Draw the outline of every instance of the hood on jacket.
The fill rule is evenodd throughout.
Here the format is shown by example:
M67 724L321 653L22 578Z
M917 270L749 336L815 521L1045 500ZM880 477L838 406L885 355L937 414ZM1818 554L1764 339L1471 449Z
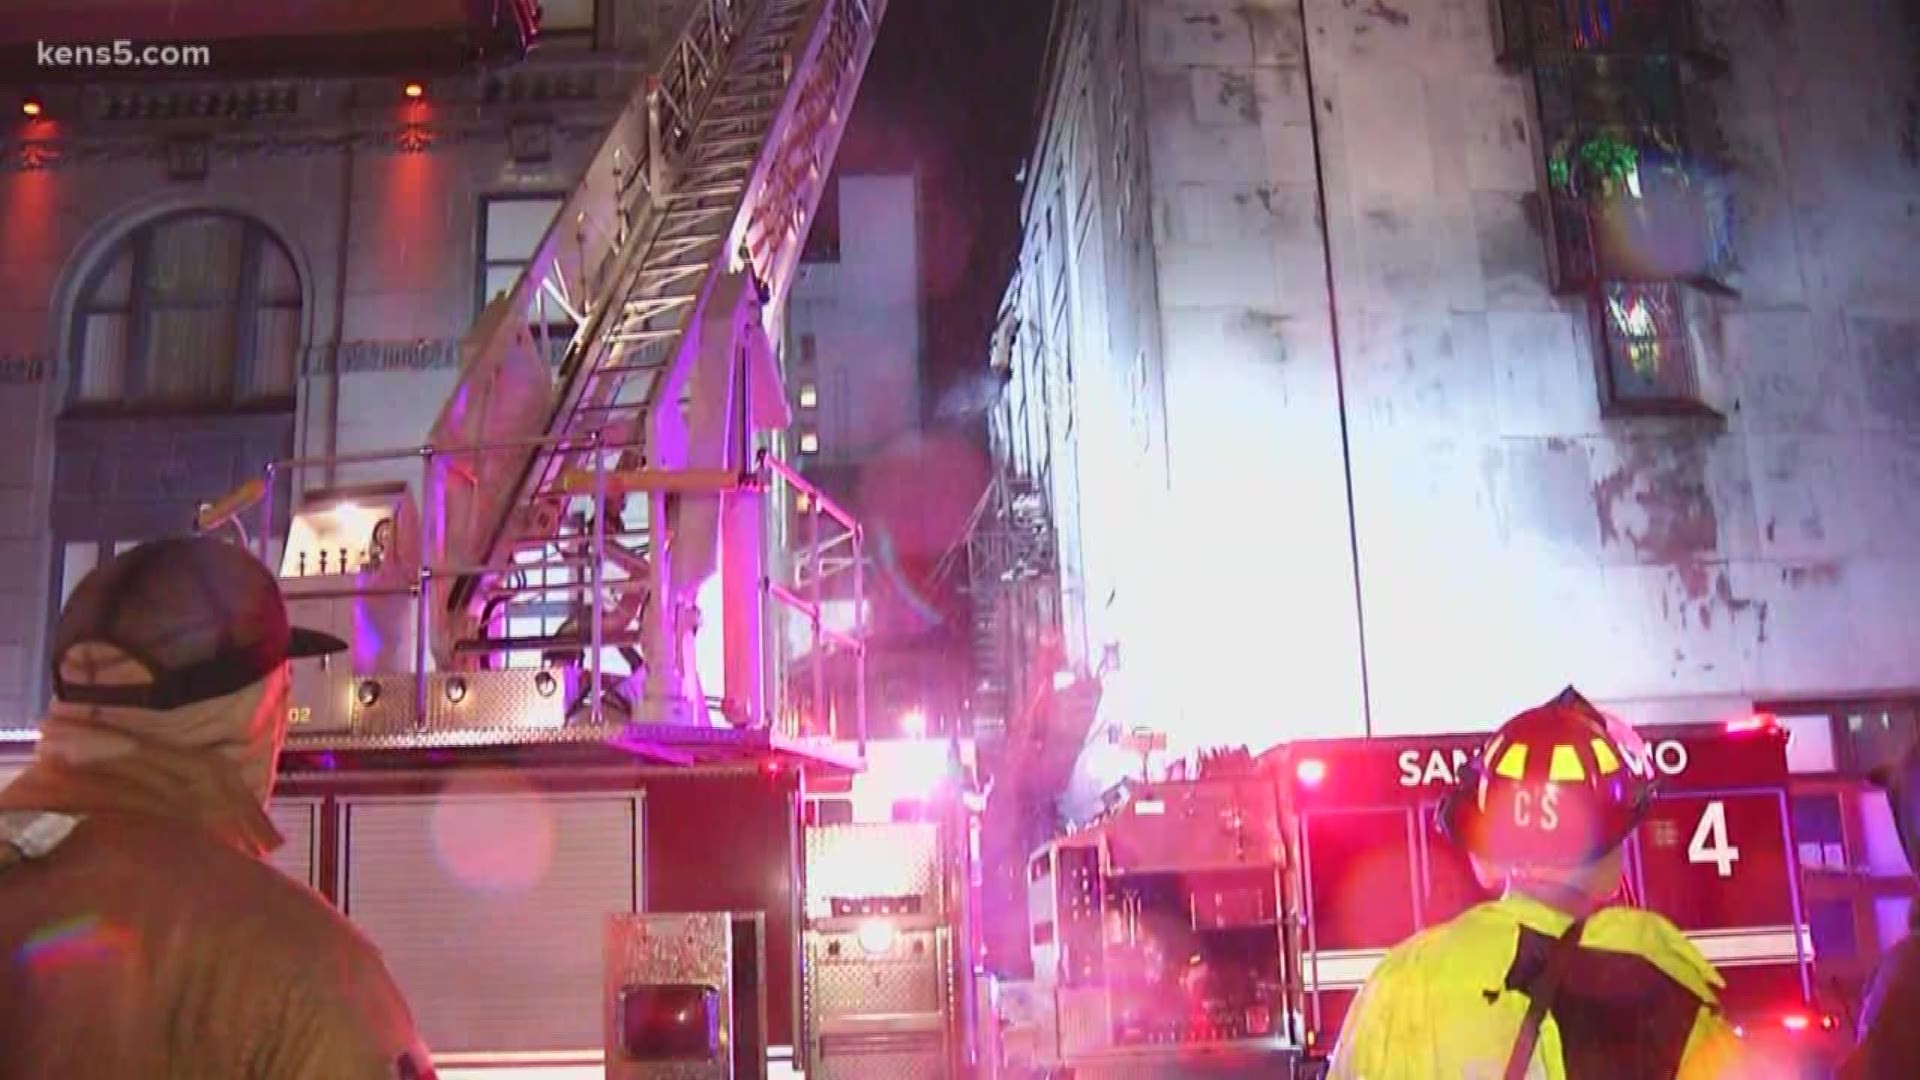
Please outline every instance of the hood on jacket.
M275 849L282 841L265 812L285 731L290 676L284 667L264 679L232 694L164 711L54 702L42 722L35 758L29 768L0 794L0 809L55 811L68 814L129 813L189 820L256 855Z

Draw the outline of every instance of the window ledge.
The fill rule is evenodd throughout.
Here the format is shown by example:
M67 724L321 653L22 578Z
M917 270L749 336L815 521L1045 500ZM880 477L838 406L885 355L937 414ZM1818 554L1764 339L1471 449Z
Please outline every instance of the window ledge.
M73 424L138 423L150 422L246 420L261 417L283 418L295 411L295 403L291 397L238 404L189 406L154 403L76 403L68 406L55 421L61 425Z

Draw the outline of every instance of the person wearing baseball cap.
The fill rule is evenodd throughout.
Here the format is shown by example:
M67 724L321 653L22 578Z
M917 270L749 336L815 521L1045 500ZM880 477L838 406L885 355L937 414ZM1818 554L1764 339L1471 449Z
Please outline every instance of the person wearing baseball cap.
M293 627L274 576L246 550L212 538L146 543L105 563L80 582L61 613L48 648L54 693L32 765L0 794L0 1078L113 1078L371 1080L434 1075L407 1006L372 944L320 897L283 875L261 858L282 842L266 812L289 712L290 660L341 652L343 641Z

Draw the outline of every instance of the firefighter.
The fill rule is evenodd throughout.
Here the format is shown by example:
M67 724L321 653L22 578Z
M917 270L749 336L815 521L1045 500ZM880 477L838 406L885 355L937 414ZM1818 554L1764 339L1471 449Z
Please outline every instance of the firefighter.
M1677 928L1659 915L1611 903L1622 881L1622 845L1643 817L1653 792L1644 744L1569 688L1549 703L1522 713L1501 726L1441 805L1442 829L1466 849L1483 884L1505 893L1390 950L1352 1005L1331 1065L1333 1080L1540 1080L1701 1080L1756 1076L1718 1007L1719 975Z
M1910 933L1881 961L1864 996L1859 1024L1859 1043L1840 1071L1841 1080L1909 1080L1920 1072L1920 992L1920 902L1910 907ZM1920 872L1920 744L1910 748L1894 766L1877 774L1873 779L1887 791L1897 832L1910 865Z
M340 640L290 628L285 603L269 571L243 549L211 538L147 543L109 561L81 580L57 621L50 650L54 694L31 765L0 798L0 1080L119 1080L418 1080L434 1075L406 1005L374 948L337 912L261 858L282 841L265 811L289 714L289 659L343 650Z

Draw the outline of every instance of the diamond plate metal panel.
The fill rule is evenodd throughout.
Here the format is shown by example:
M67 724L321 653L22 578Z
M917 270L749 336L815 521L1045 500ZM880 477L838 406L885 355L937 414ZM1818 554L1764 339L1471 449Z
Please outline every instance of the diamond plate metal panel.
M938 825L925 822L893 822L812 827L806 831L806 889L809 918L830 918L833 898L917 896L923 898L924 914L938 916L948 914L940 860L941 843Z
M857 1052L822 1057L810 1075L821 1080L949 1080L942 1054L935 1050L923 1051Z
M731 1059L724 1049L731 1044L734 1023L732 1000L732 947L730 915L718 913L690 914L621 914L606 919L604 942L605 977L602 1002L608 1080L727 1080L732 1077ZM626 1060L619 1049L613 1019L621 988L639 984L682 984L712 987L721 993L720 1043L723 1051L711 1061L685 1062L637 1062Z
M896 947L897 957L875 960L864 956L853 934L833 935L813 933L808 935L809 1002L815 1024L827 1025L837 1018L873 1015L938 1014L946 1008L937 936L929 932L902 936ZM921 955L913 954L916 943L922 947Z
M425 745L444 742L449 736L501 734L508 741L559 739L565 727L563 688L558 679L543 679L541 670L520 669L503 671L433 674L427 675L427 722L417 726L416 681L411 674L386 675L365 679L350 679L342 672L314 672L295 682L290 730L295 745L341 737L403 746L413 739Z

